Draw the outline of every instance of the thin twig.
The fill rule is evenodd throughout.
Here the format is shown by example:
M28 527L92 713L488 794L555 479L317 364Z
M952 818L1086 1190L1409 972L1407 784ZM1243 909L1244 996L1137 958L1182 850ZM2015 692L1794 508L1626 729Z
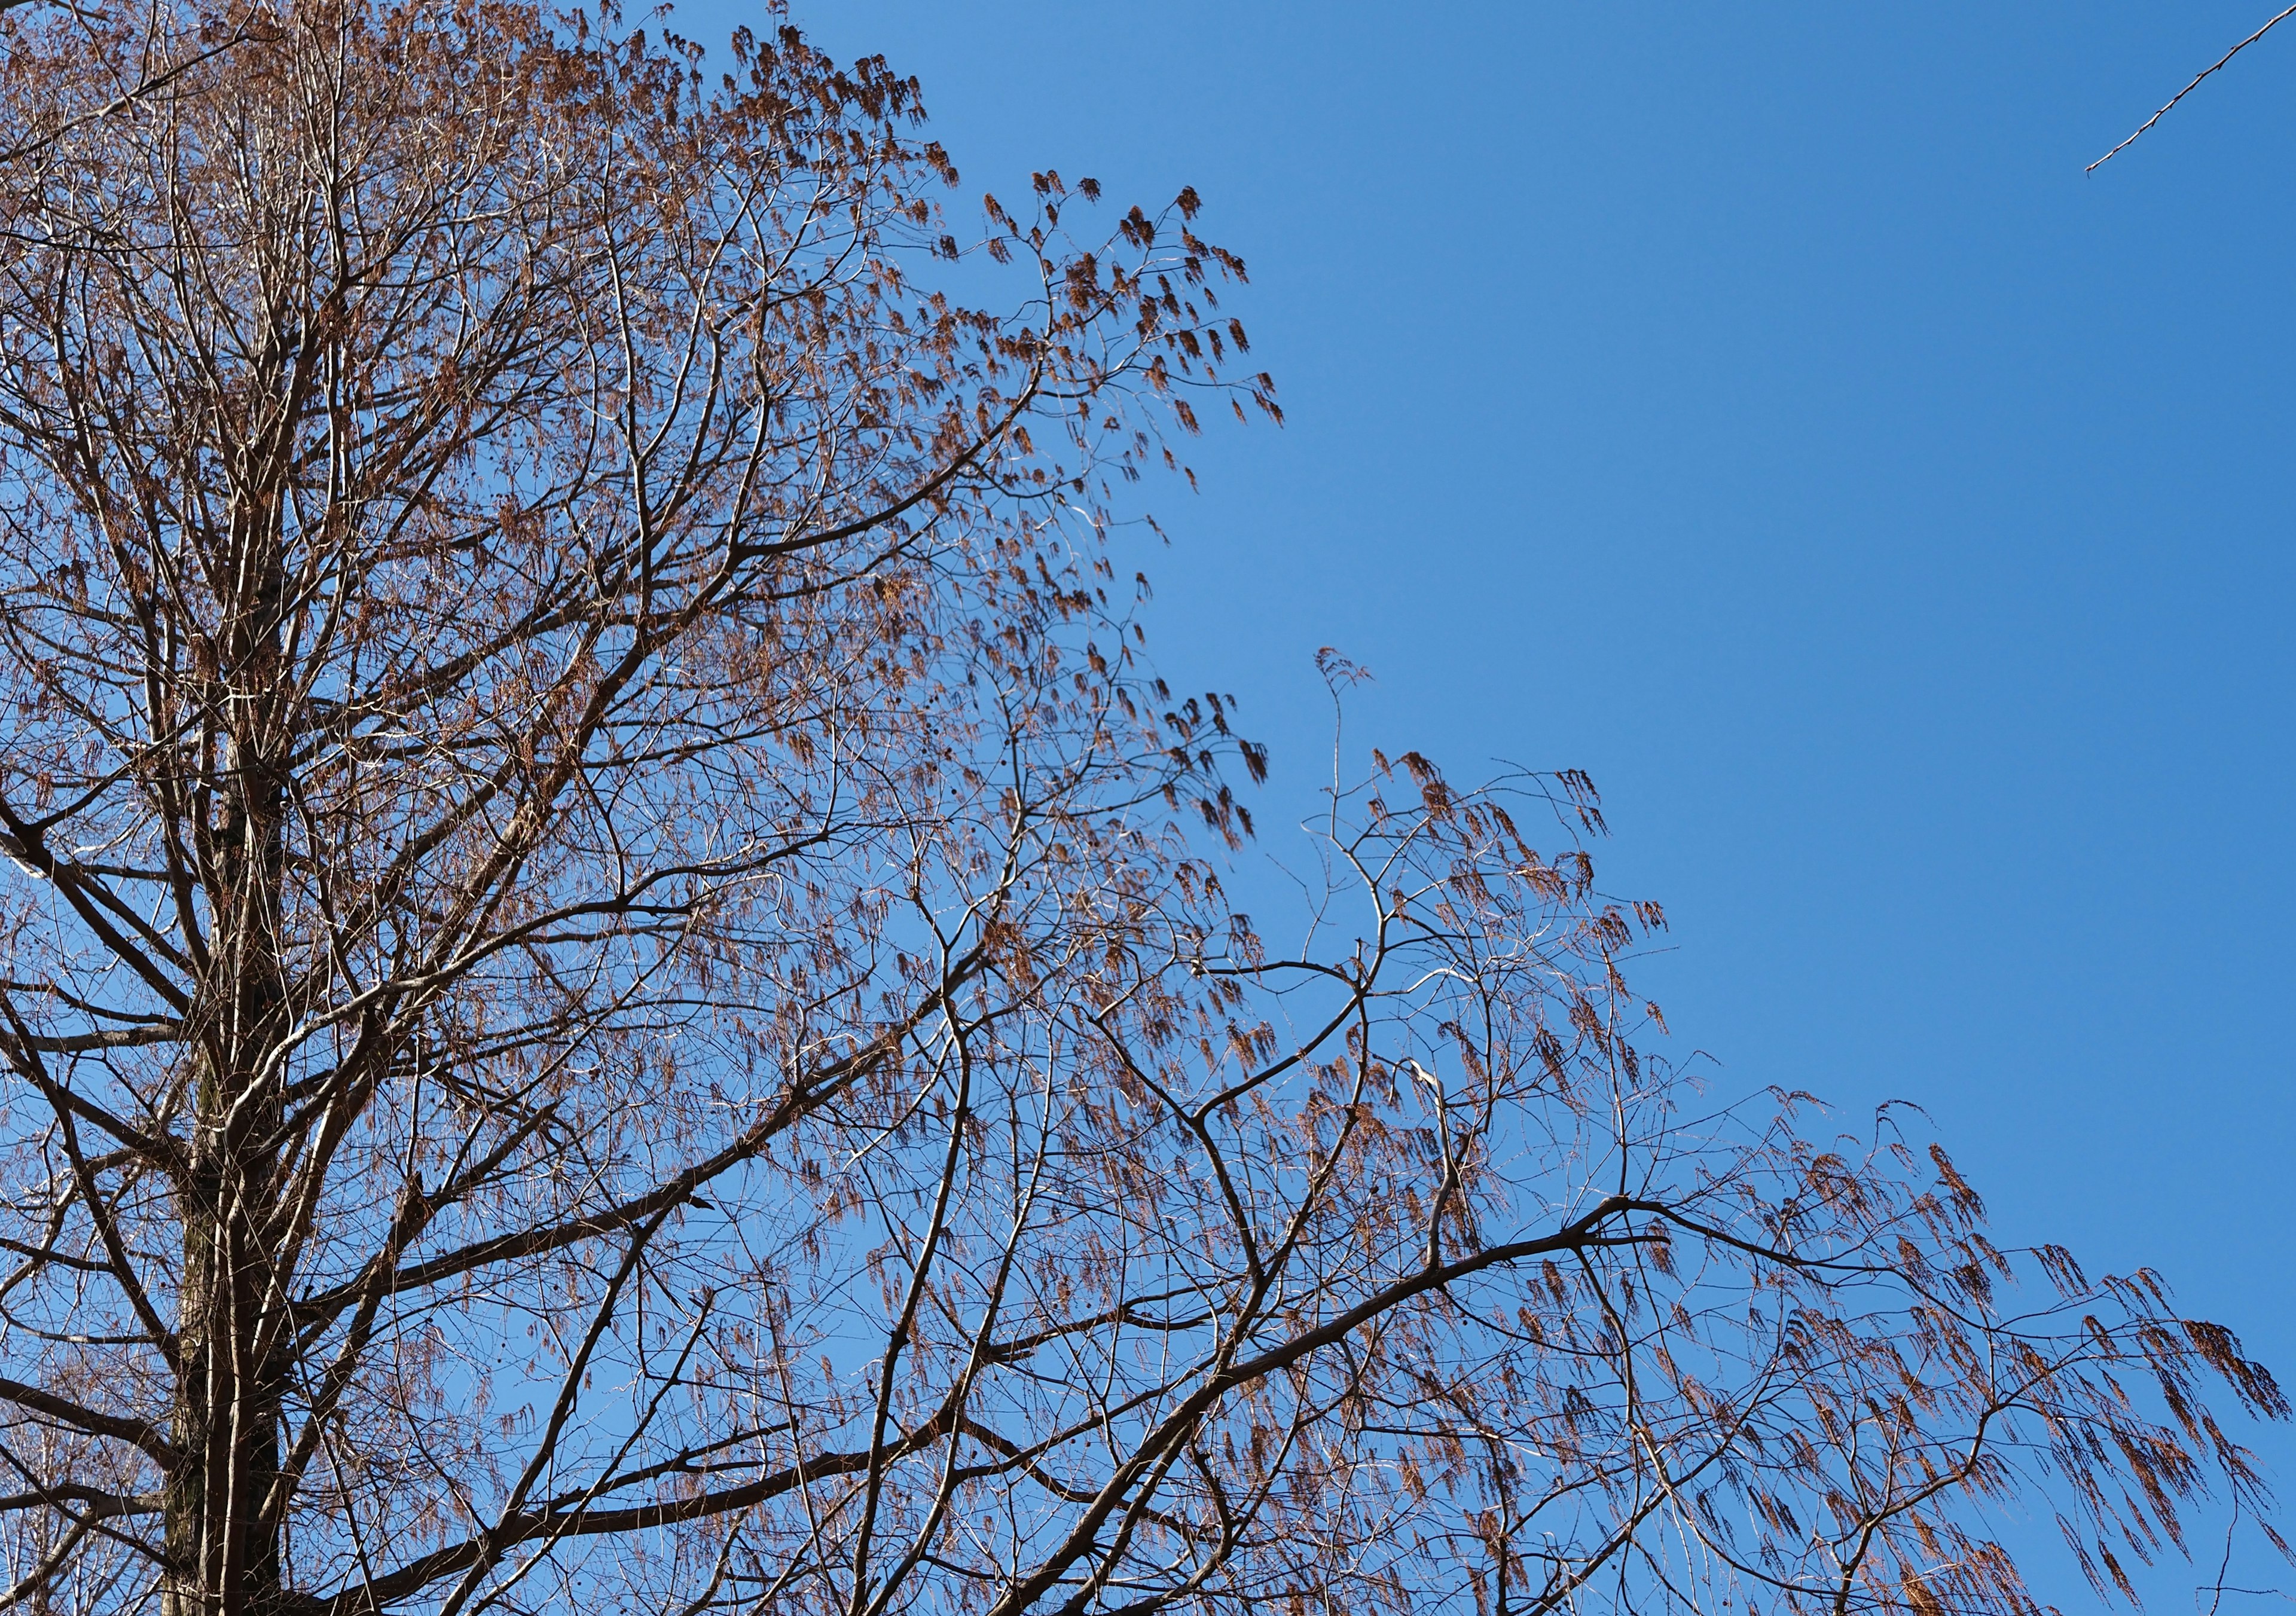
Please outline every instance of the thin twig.
M2254 33L2234 46L2219 60L2198 75L2133 133L2103 156L2087 167L2084 171L2089 173L2131 144L2158 123L2163 116L2209 77L2223 68L2242 51L2255 43L2279 23L2296 12L2296 4L2292 4L2268 21Z

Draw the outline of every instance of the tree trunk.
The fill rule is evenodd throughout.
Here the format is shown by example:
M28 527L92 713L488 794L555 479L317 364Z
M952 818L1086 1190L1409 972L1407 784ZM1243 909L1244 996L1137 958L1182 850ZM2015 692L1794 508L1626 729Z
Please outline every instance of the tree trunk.
M242 498L221 576L241 580L245 593L222 602L212 702L223 764L206 857L217 875L214 920L199 1002L194 1122L182 1198L184 1243L173 1437L180 1453L165 1493L165 1534L171 1563L163 1593L162 1616L266 1616L282 1604L281 1522L270 1493L279 1471L286 1333L270 1313L284 1303L271 1262L281 1109L277 1076L267 1062L283 1031L284 965L280 948L287 790L277 761L288 755L290 734L281 679L283 568L275 500Z
M266 1353L258 1335L268 1276L260 1230L262 1161L229 1150L228 1095L246 1089L201 1077L200 1103L201 1158L193 1168L184 1231L185 1285L179 1332L180 1363L172 1435L180 1455L166 1491L166 1539L172 1567L163 1599L163 1616L260 1616L277 1608L281 1586L277 1522L265 1520L269 1492L280 1464L281 1385L276 1347Z

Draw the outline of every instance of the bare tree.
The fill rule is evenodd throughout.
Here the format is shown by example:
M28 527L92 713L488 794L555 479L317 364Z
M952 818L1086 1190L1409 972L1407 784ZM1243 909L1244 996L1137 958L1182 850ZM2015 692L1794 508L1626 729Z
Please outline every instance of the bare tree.
M2202 1393L2282 1415L2281 1393L2222 1329L2177 1319L2150 1277L2090 1284L2062 1252L2001 1253L1946 1157L1906 1149L1885 1114L1864 1144L1807 1143L1798 1101L1716 1107L1648 1053L1620 965L1660 912L1603 899L1581 843L1601 829L1591 785L1570 774L1456 792L1417 755L1333 774L1298 923L1263 940L1221 880L1251 823L1222 774L1262 769L1220 698L1176 699L1144 669L1109 531L1127 485L1204 402L1275 407L1217 293L1242 266L1193 234L1194 195L1086 236L1099 188L1040 175L1029 207L960 242L934 200L956 176L917 131L917 86L874 60L840 69L789 29L736 39L722 85L679 40L482 0L426 7L316 0L111 117L71 122L72 86L133 78L131 36L20 14L6 65L11 119L56 139L0 180L0 559L4 1113L0 1211L0 1604L86 1612L1152 1611L1763 1608L2030 1611L1987 1501L2050 1497L2100 1587L2181 1537L2180 1513L2212 1489L2255 1508L2257 1481Z

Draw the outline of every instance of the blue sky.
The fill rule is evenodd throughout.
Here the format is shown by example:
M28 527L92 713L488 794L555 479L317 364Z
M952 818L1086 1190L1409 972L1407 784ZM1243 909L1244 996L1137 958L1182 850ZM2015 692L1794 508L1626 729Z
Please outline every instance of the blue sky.
M1329 753L1315 648L1335 644L1378 676L1352 706L1357 739L1424 751L1464 780L1500 759L1591 771L1611 809L1606 886L1666 903L1677 947L1643 970L1686 1048L1711 1051L1726 1087L1783 1082L1839 1100L1852 1122L1885 1096L1923 1103L2013 1241L2064 1239L2095 1267L2158 1264L2189 1309L2220 1318L2296 1379L2290 1049L2295 567L2291 548L2296 353L2296 20L2249 52L2101 171L2082 169L2276 6L2250 3L1693 7L1555 3L1424 7L849 0L799 8L798 20L840 56L877 51L918 76L969 196L1024 194L1032 167L1097 176L1119 201L1201 190L1207 233L1244 254L1254 283L1238 306L1287 403L1288 427L1213 432L1195 457L1204 491L1154 490L1171 548L1151 557L1156 660L1178 686L1235 690L1277 759L1268 807L1298 807ZM704 38L750 18L711 0L677 13ZM2296 1440L2269 1443L2284 1487L2296 1487Z

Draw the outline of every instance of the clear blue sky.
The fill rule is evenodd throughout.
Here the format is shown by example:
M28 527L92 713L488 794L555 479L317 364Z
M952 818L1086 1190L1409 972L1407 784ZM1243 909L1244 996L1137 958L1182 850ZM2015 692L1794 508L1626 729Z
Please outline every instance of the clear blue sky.
M2291 546L2296 383L2296 20L2249 52L2101 171L2082 168L2276 6L2259 0L2176 4L1286 5L844 0L799 7L798 20L840 56L874 50L917 75L970 196L1024 193L1030 168L1098 176L1119 201L1203 193L1206 232L1246 256L1254 283L1238 305L1290 410L1287 429L1215 431L1196 457L1204 492L1152 491L1173 547L1154 556L1153 651L1177 685L1237 691L1277 757L1270 805L1298 805L1326 749L1326 707L1309 658L1333 643L1377 674L1350 720L1359 739L1423 750L1464 780L1499 759L1590 770L1611 810L1606 886L1666 903L1678 948L1643 971L1680 1036L1721 1059L1724 1084L1808 1087L1859 1114L1882 1096L1916 1099L1989 1200L2007 1240L2065 1239L2094 1267L2161 1266L2189 1309L2221 1318L2296 1380L2291 1020L2296 562ZM678 12L690 32L716 37L743 13L713 0ZM2296 1440L2269 1444L2285 1491L2296 1494Z

